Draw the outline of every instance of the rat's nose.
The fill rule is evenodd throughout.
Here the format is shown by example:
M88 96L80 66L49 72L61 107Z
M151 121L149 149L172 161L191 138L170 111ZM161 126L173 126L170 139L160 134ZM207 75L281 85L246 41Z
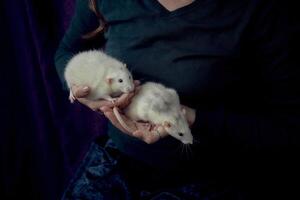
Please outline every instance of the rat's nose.
M183 144L193 144L193 140L185 140L181 142L185 143Z

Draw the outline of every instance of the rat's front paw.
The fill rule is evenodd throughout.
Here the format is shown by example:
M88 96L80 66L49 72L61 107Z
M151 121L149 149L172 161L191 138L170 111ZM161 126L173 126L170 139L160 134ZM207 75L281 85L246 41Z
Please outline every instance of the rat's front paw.
M76 99L71 90L70 89L69 95L69 99L71 103L75 103L74 102Z

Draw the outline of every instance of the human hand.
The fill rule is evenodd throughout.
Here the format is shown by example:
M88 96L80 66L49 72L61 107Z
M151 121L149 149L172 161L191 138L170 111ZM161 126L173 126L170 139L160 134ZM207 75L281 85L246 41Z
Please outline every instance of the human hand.
M168 135L168 133L165 128L165 126L169 126L166 124L162 125L158 125L148 124L148 126L143 126L143 124L141 123L137 123L136 126L137 126L137 130L132 133L132 135L144 141L149 144L153 143L164 137ZM181 108L183 112L190 127L192 126L195 121L196 115L196 110L184 105L181 105Z
M142 123L134 121L123 115L119 113L119 118L125 123L125 127L118 119L118 118L111 107L105 106L104 105L101 109L104 114L112 123L112 124L123 132L131 136L137 137L138 138L149 144L158 141L159 139L164 137L168 135L164 127L166 125L158 125L147 123ZM181 109L182 109L184 113L188 123L190 126L194 123L195 119L195 110L187 106L181 105ZM119 107L124 108L130 103L131 98L125 98L125 95L123 99L118 99L119 101ZM135 91L136 92L138 91L139 87L137 87Z
M95 111L100 112L100 107L104 106L113 107L113 103L111 101L105 100L90 100L85 97L90 93L90 88L86 86L79 86L73 85L71 88L70 95L69 99L74 101L75 99L81 103L82 104L88 107L92 110Z
M152 143L153 143L164 137L168 135L168 133L164 127L168 125L156 125L150 124L150 129L149 126L142 126L144 125L140 123L136 123L138 127L136 131L132 133L132 135L138 138L139 138L149 144ZM183 112L190 127L192 126L195 121L196 115L196 110L187 106L183 105L181 105L181 108Z
M99 109L104 113L104 114L111 122L112 124L123 132L131 136L137 137L138 138L149 144L153 143L164 137L168 135L168 133L167 133L162 125L156 125L148 123L137 122L130 119L126 116L117 111L120 114L118 114L121 119L125 124L125 126L120 123L117 117L114 112L114 108L113 108L109 106L104 106ZM135 82L135 89L133 93L127 94L122 95L121 97L117 99L116 105L117 107L122 109L126 107L130 104L132 98L139 90L140 89L139 82Z
M136 80L134 82L135 87L135 91L132 92L127 94L123 94L119 97L114 102L106 100L101 99L97 100L90 100L85 97L90 93L90 88L86 86L78 86L74 85L71 87L70 94L69 98L72 103L75 100L79 101L79 102L88 107L92 110L98 112L102 113L101 112L100 108L104 106L110 107L111 108L115 106L119 107L120 108L125 108L130 102L130 100L134 95L137 88L140 84L140 81Z
M156 125L148 123L141 122L137 122L128 118L128 117L120 113L119 115L122 119L122 120L126 125L126 129L119 121L113 110L113 108L106 106L102 106L101 110L104 114L111 122L112 124L126 134L140 139L145 142L149 144L153 143L164 137L168 135L168 134L165 130L163 125Z

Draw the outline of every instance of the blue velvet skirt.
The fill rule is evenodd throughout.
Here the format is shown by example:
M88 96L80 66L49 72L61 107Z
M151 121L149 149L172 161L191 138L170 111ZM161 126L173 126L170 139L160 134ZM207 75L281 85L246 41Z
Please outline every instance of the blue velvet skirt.
M244 199L242 196L230 187L221 187L211 183L196 181L189 183L185 181L182 182L173 180L169 177L143 165L121 154L116 148L111 140L109 140L104 147L96 143L93 143L85 158L63 195L62 200L118 200L145 199L154 200L161 199L168 200L189 199L194 200L203 199L208 200L223 199Z

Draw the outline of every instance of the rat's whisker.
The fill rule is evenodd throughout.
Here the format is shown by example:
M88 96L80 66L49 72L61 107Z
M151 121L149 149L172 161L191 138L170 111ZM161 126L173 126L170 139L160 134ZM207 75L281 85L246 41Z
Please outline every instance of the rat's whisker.
M187 146L191 156L192 159L194 156L191 145L189 145Z
M192 159L194 157L191 146L188 144L182 144L182 148L184 155L184 157L188 160Z
M175 150L176 153L178 151L181 150L181 148L182 144L180 143Z
M196 144L194 143L198 144L201 142L197 139L193 138L193 143Z
M186 146L187 155L187 159L190 160L191 156L189 146L188 144L184 145Z
M189 154L188 151L187 146L188 145L184 144L185 153L187 158L189 158Z
M186 148L185 144L181 145L183 146L184 157L186 157Z
M181 144L181 154L182 152L181 156L184 157L185 157L185 151L184 144Z
M184 145L182 144L180 145L181 149L181 152L180 157L184 157Z

